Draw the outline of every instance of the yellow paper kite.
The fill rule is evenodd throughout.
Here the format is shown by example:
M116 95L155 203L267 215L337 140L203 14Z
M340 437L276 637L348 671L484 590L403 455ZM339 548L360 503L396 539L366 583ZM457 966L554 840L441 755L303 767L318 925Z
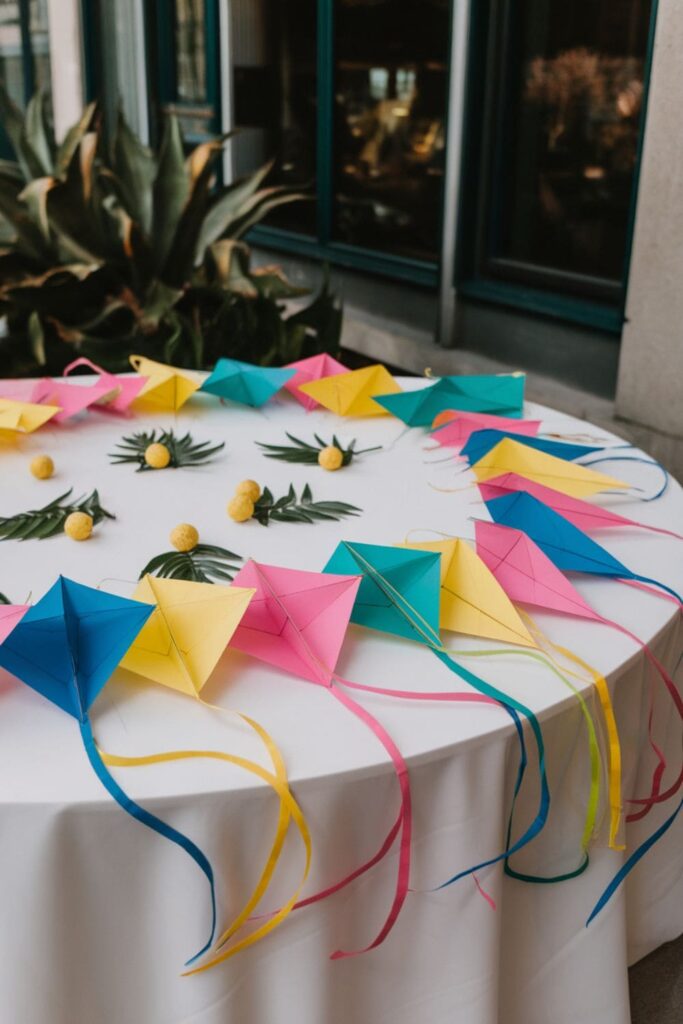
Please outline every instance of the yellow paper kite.
M27 434L37 430L60 411L59 406L43 405L0 398L0 433L6 437L12 434Z
M483 561L464 540L455 538L440 541L413 543L402 545L413 549L441 553L440 610L439 618L441 629L528 647L536 646L509 598Z
M130 363L139 374L148 378L134 403L136 407L153 410L178 411L200 386L201 382L192 375L183 370L173 366L157 362L138 355L130 355Z
M230 587L180 580L164 579L146 575L137 586L132 599L157 606L155 612L151 615L121 662L122 667L161 684L196 697L215 668L255 591L251 589Z
M511 472L571 496L579 498L587 497L600 492L616 489L624 489L630 487L627 483L575 463L569 462L515 441L506 437L470 467L478 481L482 482L507 472Z
M389 415L389 412L373 400L373 396L397 393L401 392L401 388L384 366L378 364L357 370L322 378L299 385L299 390L326 408L339 415L352 416L372 416Z

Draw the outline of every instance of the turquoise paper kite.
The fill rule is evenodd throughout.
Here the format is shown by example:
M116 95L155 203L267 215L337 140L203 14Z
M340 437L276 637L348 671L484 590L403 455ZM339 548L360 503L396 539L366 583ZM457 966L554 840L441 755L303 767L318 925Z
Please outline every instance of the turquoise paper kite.
M200 390L242 404L257 408L262 406L296 374L296 369L265 367L222 357L217 363L212 373L203 383Z
M346 575L362 572L362 579L351 615L351 621L363 626L423 643L453 672L480 693L495 700L510 714L517 729L521 755L509 822L505 852L453 876L438 888L449 885L464 876L503 859L507 873L524 881L559 881L580 873L586 868L588 861L584 860L578 870L551 879L520 874L511 868L508 858L534 838L545 825L548 815L550 798L545 767L545 750L540 726L534 713L522 703L487 683L456 662L442 645L439 634L440 572L439 553L368 544L340 542L323 571L327 573ZM536 817L521 838L511 844L511 832L515 801L520 788L526 765L526 750L518 712L526 717L534 734L537 749L540 780L539 808Z
M443 377L427 388L381 396L373 396L375 401L409 426L430 426L438 414L448 409L463 411L489 413L517 418L522 415L524 395L525 378L524 374L504 375L452 376Z
M55 704L78 721L84 745L92 767L104 786L119 805L140 822L184 849L200 867L210 884L212 909L212 927L209 939L197 957L207 950L214 939L216 916L213 872L206 857L192 841L132 801L110 774L103 762L94 739L88 713L91 706L154 609L153 605L126 599L82 585L61 576L48 592L27 611L0 646L0 666Z

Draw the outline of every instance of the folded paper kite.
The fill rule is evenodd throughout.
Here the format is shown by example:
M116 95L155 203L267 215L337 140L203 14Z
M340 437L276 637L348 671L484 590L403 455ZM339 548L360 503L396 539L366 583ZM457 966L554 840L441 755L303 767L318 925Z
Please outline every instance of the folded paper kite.
M490 523L475 521L477 551L512 601L582 618L610 627L625 635L639 646L664 683L673 701L679 716L683 718L683 702L673 681L663 666L644 642L627 628L616 622L601 615L590 606L563 574L556 558L546 545L533 538L521 528L496 522ZM676 784L663 794L659 787L665 764L652 739L651 744L658 757L658 764L653 781L653 789L650 797L636 802L643 804L645 809L629 816L626 820L634 820L645 815L654 803L662 802L675 792L683 781L683 769ZM563 648L557 648L564 654L569 653Z
M628 484L595 471L534 449L510 438L505 438L478 461L470 466L478 482L498 476L505 472L514 472L522 476L576 497L584 497L604 491L629 488Z
M377 936L361 953L376 947L386 938L397 918L408 892L410 859L411 805L407 767L396 745L376 718L363 708L341 688L353 685L337 677L335 669L360 582L359 575L333 575L287 569L249 561L239 572L233 583L256 588L256 593L234 635L231 646L298 677L327 688L338 701L369 727L391 757L401 791L401 805L398 819L377 855L342 881L298 904L308 904L336 892L380 860L389 850L397 833L401 834L397 888L389 915ZM331 956L335 959L357 954L338 951Z
M509 430L515 433L534 437L539 431L541 424L541 420L530 420L516 419L480 413L459 413L448 410L436 417L432 427L432 437L442 446L461 448L466 443L473 432L488 429L503 430Z
M137 397L146 384L146 377L111 374L86 358L82 357L70 363L63 371L65 376L78 367L87 367L100 376L96 384L105 388L105 393L95 403L98 407L117 413L124 413L128 411L131 404Z
M386 415L386 410L374 400L374 396L391 393L398 393L402 390L384 366L377 364L357 370L326 377L300 385L301 392L321 405L339 415L360 417Z
M151 607L151 615L121 662L121 666L141 676L194 697L213 710L228 711L203 701L200 693L221 657L255 590L233 586L229 587L192 581L157 578L147 574L139 583L133 597ZM290 792L284 761L272 738L255 720L238 712L232 712L257 734L269 753L275 774L266 771L253 761L216 751L175 752L164 755L164 760L181 760L188 757L206 757L234 764L262 778L278 793L281 803L277 834L263 872L247 903L218 941L221 945L228 941L247 920L265 894L280 857L291 819L295 821L307 850L307 864L310 857L310 841L305 820ZM284 913L231 948L228 952L188 973L203 971L254 943L274 929L288 915ZM106 763L130 765L148 763L148 759L113 758Z
M439 553L376 545L341 542L326 565L324 572L349 574L360 571L363 575L351 616L351 621L370 628L420 642L428 647L444 665L484 696L500 704L514 721L520 745L520 765L514 790L506 848L504 852L451 877L440 888L484 867L502 860L508 873L526 880L529 876L519 875L510 866L509 857L536 837L545 824L549 808L549 793L545 764L545 748L539 723L533 712L515 698L492 686L459 664L441 642L439 630L441 568ZM536 744L540 782L539 808L535 819L523 835L510 846L511 825L516 798L520 788L526 762L524 739L518 713L524 714L530 724ZM586 869L584 863L578 871Z
M525 379L524 374L507 374L503 375L457 376L443 377L430 386L420 390L405 392L397 396L389 394L377 396L377 401L389 412L410 426L430 426L437 415L447 409L488 413L517 417L522 415Z
M43 378L36 383L32 395L32 401L46 406L58 406L59 410L54 417L54 422L61 423L82 412L90 406L103 400L112 389L101 381L89 386L82 386L48 378Z
M505 473L479 484L479 490L484 502L514 492L527 492L561 515L574 525L583 531L588 531L608 528L635 527L683 539L683 535L663 528L635 521L614 512L607 508L565 494L552 488L525 478L515 473Z
M60 576L51 589L26 613L0 646L0 665L77 720L88 758L99 779L118 804L140 822L184 849L201 869L211 886L212 924L210 938L201 953L213 942L215 927L215 899L213 873L207 858L192 841L132 801L109 773L101 757L93 736L88 711L121 658L153 611L148 605L115 596L79 584Z
M521 435L513 430L481 429L472 433L463 447L460 454L472 464L478 462L502 441L509 439L536 451L545 453L565 461L572 461L605 450L601 447L581 445L550 439Z
M512 653L530 658L550 669L553 673L575 695L586 724L589 744L590 776L591 781L582 839L582 862L587 862L587 849L593 834L598 811L600 791L601 757L593 718L581 694L555 662L540 651L536 641L532 638L508 596L484 562L465 540L456 538L400 545L414 550L433 551L441 554L440 624L442 629L467 635L481 637L516 645L518 649L471 650L458 652L460 658L477 657L508 656Z
M297 372L293 369L266 367L227 358L220 358L211 374L202 385L201 390L235 402L257 408L262 406L288 382Z
M0 381L0 399L8 399L17 402L32 402L31 398L35 385L35 381L31 379L9 379Z
M300 391L300 385L328 377L349 372L347 367L327 353L323 353L287 364L285 368L296 370L295 375L285 383L285 387L295 399L309 411L316 407L319 403L313 398Z
M516 492L486 502L487 509L494 522L513 527L526 533L561 571L586 573L628 581L632 580L662 590L682 604L681 596L668 586L656 580L633 572L564 517L528 493Z
M22 605L0 604L0 645L6 639L28 610L29 605Z
M147 378L135 401L136 407L152 411L178 411L200 387L200 381L184 370L170 365L160 363L138 355L130 355L130 363L139 375Z
M38 429L55 416L61 410L56 406L51 406L0 398L0 433L8 434L28 434Z

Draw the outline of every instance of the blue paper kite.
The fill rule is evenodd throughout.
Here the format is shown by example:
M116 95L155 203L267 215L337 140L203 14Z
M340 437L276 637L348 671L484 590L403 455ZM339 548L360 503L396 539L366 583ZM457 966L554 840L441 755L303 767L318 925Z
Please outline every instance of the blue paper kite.
M497 701L512 716L520 743L520 764L514 791L505 851L450 878L440 888L451 884L466 875L503 859L508 874L525 881L560 881L580 873L587 867L588 859L584 859L577 870L550 879L517 873L510 865L508 858L538 835L547 820L550 798L545 767L545 749L540 726L534 713L522 703L489 684L456 662L442 644L439 631L440 585L440 554L436 552L418 551L405 548L346 542L340 542L323 571L327 573L344 575L363 574L351 615L351 621L366 627L423 643L453 672L479 692ZM529 721L537 747L540 782L539 808L536 817L521 838L511 844L511 832L516 798L520 788L526 766L526 750L518 712Z
M604 451L604 447L588 446L518 434L512 431L504 431L488 428L472 432L466 443L460 451L460 455L465 457L472 464L476 462L490 451L501 441L508 438L550 455L569 461L573 461L596 452Z
M242 404L257 408L262 406L296 374L296 369L264 367L228 358L220 358L212 373L203 383L200 390Z
M522 415L525 380L523 373L502 375L454 376L443 377L427 388L380 396L373 396L375 401L409 426L430 426L439 413L448 409L463 411L488 413L517 418Z
M27 612L0 646L0 665L77 720L89 760L99 779L117 803L137 820L184 849L200 867L211 885L212 925L210 938L197 957L208 949L214 938L216 915L213 871L205 855L192 841L132 801L113 778L103 762L94 739L88 713L91 706L154 609L153 605L119 597L79 584L61 576L47 593Z
M515 492L510 494L487 501L486 506L494 522L521 530L532 540L561 571L579 572L636 582L660 588L681 603L680 595L663 583L632 571L568 520L536 498L526 492Z

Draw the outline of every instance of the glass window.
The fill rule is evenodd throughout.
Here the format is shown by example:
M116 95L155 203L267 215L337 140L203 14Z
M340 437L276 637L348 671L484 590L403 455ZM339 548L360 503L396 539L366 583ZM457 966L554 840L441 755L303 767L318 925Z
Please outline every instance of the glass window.
M0 0L0 73L4 85L11 97L23 107L25 100L22 38L19 3Z
M335 5L335 54L333 172L334 205L333 236L341 242L419 259L437 260L439 244L444 156L450 10L448 0L421 0L420 4L396 0L338 0Z
M495 4L490 39L493 44L487 72L489 93L485 111L485 125L476 250L477 275L519 281L589 297L615 298L620 292L625 270L644 92L644 65L649 33L651 0L572 0L571 4L544 0L509 0Z
M48 110L51 90L47 0L0 0L0 78L10 96L23 109L37 89L45 90L48 101ZM0 124L0 156L12 159L14 153Z
M277 162L276 183L302 187L313 192L316 183L317 107L317 0L232 0L232 54L235 127L240 130L233 142L233 170L237 178L274 158ZM283 207L269 218L268 224L310 235L317 234L315 202L303 202Z
M47 0L31 0L29 11L29 24L30 42L33 60L33 84L35 89L41 89L51 93L49 41Z

